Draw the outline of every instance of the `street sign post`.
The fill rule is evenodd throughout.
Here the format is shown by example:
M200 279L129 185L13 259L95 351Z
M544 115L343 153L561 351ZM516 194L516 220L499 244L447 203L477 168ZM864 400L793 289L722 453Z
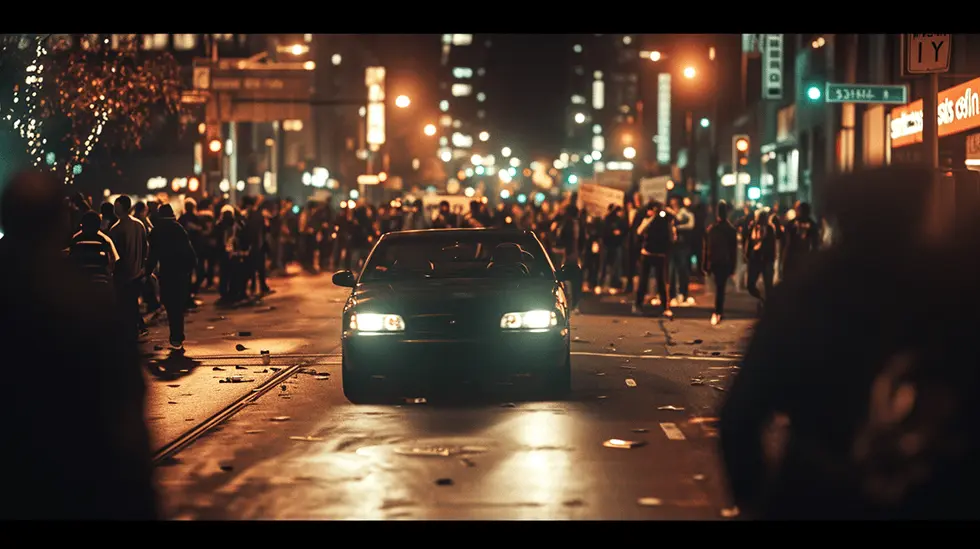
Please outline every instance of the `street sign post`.
M904 39L904 46L905 72L910 75L944 73L949 70L951 54L951 34L905 34Z
M908 87L904 85L880 85L858 84L832 83L827 82L826 87L825 100L829 103L853 103L876 104L898 104L903 105L908 103Z

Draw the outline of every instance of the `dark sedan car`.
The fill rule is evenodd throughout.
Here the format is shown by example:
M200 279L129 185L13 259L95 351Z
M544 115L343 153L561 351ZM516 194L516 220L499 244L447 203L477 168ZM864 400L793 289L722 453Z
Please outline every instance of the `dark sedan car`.
M344 309L342 341L344 394L354 403L374 402L388 398L422 396L426 390L444 382L469 382L481 386L499 383L532 383L544 390L549 398L563 398L570 390L570 350L569 297L563 282L569 275L564 268L557 271L536 236L530 232L489 229L448 229L395 232L384 235L373 248L359 277L346 270L333 275L333 284L353 288Z

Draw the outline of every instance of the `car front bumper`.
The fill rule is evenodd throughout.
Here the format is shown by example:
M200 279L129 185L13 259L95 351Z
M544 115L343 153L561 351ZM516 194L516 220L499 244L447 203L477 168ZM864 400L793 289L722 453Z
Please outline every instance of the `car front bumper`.
M511 381L515 376L536 378L551 375L565 367L569 349L569 332L566 327L536 332L500 332L473 339L412 339L401 334L363 334L347 332L343 335L342 348L345 373L388 380L429 382L434 380Z

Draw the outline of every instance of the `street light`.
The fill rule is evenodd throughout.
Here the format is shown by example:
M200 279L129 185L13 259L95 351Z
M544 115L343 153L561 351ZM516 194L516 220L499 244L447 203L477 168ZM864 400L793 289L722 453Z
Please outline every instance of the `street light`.
M424 126L423 131L426 136L430 136L430 137L435 135L437 131L437 129L435 125L430 123Z
M489 140L490 138L490 134L486 131L482 131L478 136L478 137L481 142L485 142Z
M293 55L298 56L305 54L309 48L301 44L296 44L291 46L289 50Z
M636 157L636 150L633 146L629 146L623 149L623 155L626 159L631 160Z
M220 151L222 147L221 141L216 139L210 141L209 146L209 150L212 152L216 153Z
M401 96L396 97L395 102L396 107L404 109L410 106L411 102L410 97L403 95L399 95Z
M508 147L503 147L501 151L502 156L506 158L511 156L510 155L512 154L512 150Z
M700 119L700 126L703 128L707 128L710 126L710 122L708 118L704 117Z
M695 68L690 66L683 69L683 76L688 79L694 79L697 73Z
M578 124L582 124L585 122L586 118L584 114L580 112L574 115L574 121Z
M661 52L657 51L653 51L649 53L649 59L652 61L656 62L661 60L662 56Z

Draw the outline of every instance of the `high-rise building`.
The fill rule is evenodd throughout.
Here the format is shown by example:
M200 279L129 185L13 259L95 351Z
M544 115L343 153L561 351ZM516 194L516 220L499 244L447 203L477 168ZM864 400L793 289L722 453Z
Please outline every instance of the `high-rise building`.
M486 94L484 87L488 55L492 44L488 37L470 34L445 34L442 39L439 111L440 117L438 122L440 146L438 153L441 159L449 165L449 173L470 162L474 155L486 156L491 153L491 132L487 125Z

